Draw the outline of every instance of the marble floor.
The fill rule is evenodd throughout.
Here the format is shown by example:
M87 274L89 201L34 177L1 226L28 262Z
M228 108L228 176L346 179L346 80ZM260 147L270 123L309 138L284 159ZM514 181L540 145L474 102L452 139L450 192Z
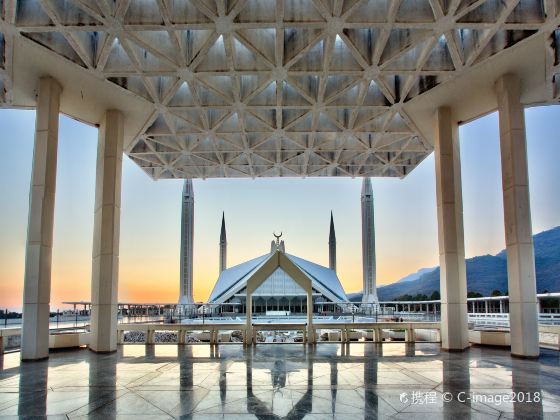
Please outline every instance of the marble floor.
M349 345L323 343L310 348L300 344L260 345L246 349L241 345L224 345L217 347L206 345L124 345L114 354L95 354L86 349L53 352L47 361L20 363L18 353L0 355L0 417L51 416L55 418L89 417L103 419L119 418L258 419L355 419L394 418L410 419L467 418L560 418L560 360L558 352L543 349L539 360L512 359L508 352L500 349L474 347L463 353L440 352L438 344L372 343L353 343Z

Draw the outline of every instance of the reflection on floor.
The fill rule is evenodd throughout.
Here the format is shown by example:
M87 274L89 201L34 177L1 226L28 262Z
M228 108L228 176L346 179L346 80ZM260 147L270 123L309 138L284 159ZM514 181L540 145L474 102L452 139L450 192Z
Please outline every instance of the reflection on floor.
M560 418L560 361L558 352L543 350L538 360L513 359L505 350L474 347L463 353L442 353L436 344L372 343L353 343L349 345L323 344L311 347L295 344L260 345L246 349L239 345L223 345L217 348L206 345L179 346L173 345L124 345L114 354L95 354L86 349L54 352L47 361L19 363L19 353L0 355L0 416L44 416L114 418L137 416L159 418L179 417L190 418L262 419L405 418L522 418Z

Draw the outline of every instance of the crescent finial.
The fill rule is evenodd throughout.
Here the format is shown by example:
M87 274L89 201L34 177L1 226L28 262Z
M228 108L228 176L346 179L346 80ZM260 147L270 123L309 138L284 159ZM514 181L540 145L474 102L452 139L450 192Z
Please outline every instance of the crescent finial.
M273 231L273 235L276 239L276 246L279 247L280 243L280 237L282 236L282 232L278 235L274 232Z

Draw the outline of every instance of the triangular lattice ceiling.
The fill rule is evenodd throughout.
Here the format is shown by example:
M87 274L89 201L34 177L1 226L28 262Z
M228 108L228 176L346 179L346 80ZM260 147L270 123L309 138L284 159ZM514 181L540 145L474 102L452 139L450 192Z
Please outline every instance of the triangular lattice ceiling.
M507 48L550 27L557 28L559 1L519 0L179 0L3 0L2 5L0 88L3 103L10 104L10 43L14 36L23 36L129 92L153 103L154 113L127 153L153 178L192 177L341 176L405 176L432 150L403 110L403 104ZM554 49L560 37L558 29L547 37ZM550 78L554 97L559 94L555 77Z

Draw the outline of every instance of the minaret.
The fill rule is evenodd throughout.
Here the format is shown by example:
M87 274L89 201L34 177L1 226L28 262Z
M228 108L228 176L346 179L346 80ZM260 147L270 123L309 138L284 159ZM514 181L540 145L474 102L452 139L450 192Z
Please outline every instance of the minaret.
M179 304L193 303L193 248L194 234L193 230L194 224L194 193L192 179L186 179L183 186L182 199L181 230L180 278L180 293Z
M219 273L223 272L227 267L227 241L226 237L225 218L225 213L223 213L220 238L219 246L220 250L219 261Z
M329 242L329 267L330 269L335 271L336 273L336 238L332 210L331 213L330 225Z
M376 287L376 262L375 239L374 205L372 188L370 178L363 178L361 197L362 221L362 246L363 268L363 302L378 302Z

